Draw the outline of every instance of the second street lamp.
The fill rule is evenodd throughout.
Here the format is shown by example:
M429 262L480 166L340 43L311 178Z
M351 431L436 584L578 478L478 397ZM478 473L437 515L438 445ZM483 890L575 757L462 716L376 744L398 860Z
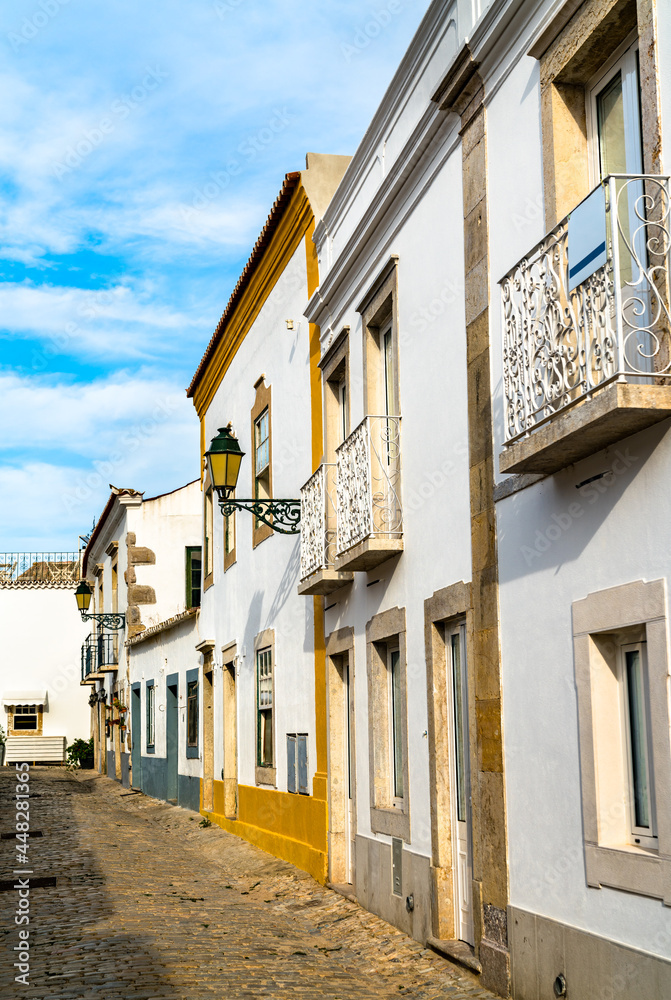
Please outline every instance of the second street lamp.
M212 484L218 495L220 507L224 516L229 516L236 510L247 510L257 519L271 527L274 531L287 534L296 534L300 532L300 500L290 499L235 499L232 495L236 487L242 460L244 456L230 423L224 428L220 428L217 435L212 441L205 457Z
M88 610L90 606L92 597L92 592L90 587L86 581L82 579L75 593L78 610L80 610L82 621L94 620L100 622L101 627L113 630L118 630L125 627L125 615L123 612L97 613L88 614Z

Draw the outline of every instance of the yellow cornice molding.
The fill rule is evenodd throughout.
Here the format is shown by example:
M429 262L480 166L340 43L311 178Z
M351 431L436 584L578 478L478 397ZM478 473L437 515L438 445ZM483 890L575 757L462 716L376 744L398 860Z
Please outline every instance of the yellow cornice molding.
M199 416L203 418L234 356L273 289L314 220L312 209L303 185L299 183L247 287L229 320L193 395L194 405Z

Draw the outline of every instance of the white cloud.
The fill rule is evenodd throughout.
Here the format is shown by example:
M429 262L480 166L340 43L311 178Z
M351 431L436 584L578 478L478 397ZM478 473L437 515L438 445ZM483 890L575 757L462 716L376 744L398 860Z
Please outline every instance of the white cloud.
M0 550L69 548L100 513L109 496L109 484L132 487L151 495L176 488L198 476L199 432L197 417L181 386L145 375L125 376L119 374L85 385L64 385L0 374L0 424L4 429L0 446L6 462L0 464L0 524L10 528L9 536L0 539ZM16 420L16 412L23 414L20 422ZM40 456L24 460L20 456Z
M36 338L44 342L44 349L33 358L30 366L39 371L50 367L50 358L59 353L105 359L118 364L124 360L148 358L165 349L165 336L176 338L189 328L202 327L202 321L178 312L147 295L141 295L127 285L117 285L102 289L94 289L6 282L0 284L0 314L3 328L23 337Z

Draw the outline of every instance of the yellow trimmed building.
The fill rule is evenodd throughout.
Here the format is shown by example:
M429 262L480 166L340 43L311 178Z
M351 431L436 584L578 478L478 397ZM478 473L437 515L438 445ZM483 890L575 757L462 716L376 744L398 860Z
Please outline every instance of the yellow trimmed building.
M292 863L325 883L328 869L327 728L323 596L307 602L298 595L300 546L297 534L283 534L245 509L223 514L206 466L205 454L218 431L230 424L243 452L236 499L298 499L300 488L322 462L322 397L319 329L302 317L307 301L319 284L318 264L312 235L349 162L349 157L308 154L305 170L288 174L187 391L199 415L203 500L202 591L197 652L199 667L187 685L184 708L187 740L192 754L202 757L201 813L227 830Z

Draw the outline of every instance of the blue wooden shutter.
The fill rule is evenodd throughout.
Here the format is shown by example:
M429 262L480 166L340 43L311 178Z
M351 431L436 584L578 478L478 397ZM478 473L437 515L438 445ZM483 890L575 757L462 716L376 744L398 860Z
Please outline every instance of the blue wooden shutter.
M289 793L296 793L297 789L296 784L296 735L287 735L287 788Z
M309 795L308 776L308 754L307 735L300 735L297 737L298 745L298 790L300 794Z

